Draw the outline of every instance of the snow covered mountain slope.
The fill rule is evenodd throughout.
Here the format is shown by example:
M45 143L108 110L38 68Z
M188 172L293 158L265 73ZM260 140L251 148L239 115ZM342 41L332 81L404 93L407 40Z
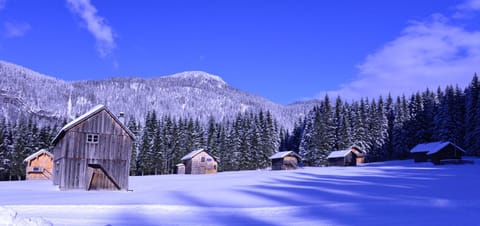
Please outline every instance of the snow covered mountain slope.
M200 71L192 71L184 72L173 75L147 79L131 77L132 78L121 77L102 80L67 82L50 77L11 63L0 61L0 115L9 120L17 120L20 114L31 115L46 122L58 120L63 118L72 119L98 104L103 104L107 106L114 112L125 112L127 116L133 116L138 120L143 120L147 112L154 110L161 115L168 114L179 117L190 117L197 118L204 122L213 117L218 120L234 118L239 112L266 110L270 111L280 124L290 129L296 119L303 116L310 108L311 104L296 104L284 106L272 102L262 97L244 92L230 86L219 77Z
M250 171L226 172L210 175L174 175L130 177L130 187L133 192L116 192L106 191L88 192L80 190L60 191L49 181L30 181L0 182L0 205L18 213L18 217L29 218L42 218L56 225L207 225L215 226L232 225L392 225L478 225L478 213L480 209L480 200L477 189L480 184L480 165L478 159L472 159L476 164L434 166L430 163L415 163L411 160L366 164L356 167L327 167L309 168L287 171Z

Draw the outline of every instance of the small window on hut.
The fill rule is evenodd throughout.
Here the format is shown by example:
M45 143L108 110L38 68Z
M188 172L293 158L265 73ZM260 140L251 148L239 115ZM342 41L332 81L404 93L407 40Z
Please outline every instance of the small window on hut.
M201 162L205 162L205 157L201 157Z
M87 134L87 143L93 144L97 144L99 141L99 135L97 134Z

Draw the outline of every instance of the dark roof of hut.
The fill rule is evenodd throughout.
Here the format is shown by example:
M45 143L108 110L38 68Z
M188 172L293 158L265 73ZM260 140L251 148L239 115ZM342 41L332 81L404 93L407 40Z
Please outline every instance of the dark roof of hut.
M441 141L442 142L437 142L425 143L419 144L412 148L410 152L413 153L427 153L427 155L431 155L436 153L449 145L451 145L455 147L457 149L465 153L466 153L465 150L464 150L452 142L446 141L445 142Z
M181 158L181 161L185 161L191 159L197 155L202 152L205 152L211 156L217 161L217 158L213 155L204 149L198 149L193 151Z
M273 155L268 159L279 159L283 158L287 156L294 156L300 159L301 159L301 156L296 153L297 152L291 151L286 151L282 152L278 152Z
M132 139L135 139L135 135L104 105L97 105L84 114L75 119L64 126L55 137L52 142L52 144L55 144L64 136L67 131L79 124L85 121L91 117L104 110L113 118Z
M347 149L347 150L336 151L332 151L328 156L327 158L342 158L346 156L352 151L351 149Z

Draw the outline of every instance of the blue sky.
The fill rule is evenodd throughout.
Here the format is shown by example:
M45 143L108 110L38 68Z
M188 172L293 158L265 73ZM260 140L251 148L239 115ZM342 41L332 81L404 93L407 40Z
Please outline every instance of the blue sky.
M263 96L275 102L285 104L300 100L322 97L325 93L350 99L362 96L372 97L391 92L395 95L406 94L429 87L434 89L439 85L452 84L467 85L480 63L480 0L457 0L445 1L431 0L413 1L391 0L279 1L203 1L199 0L147 1L56 0L50 1L0 0L0 59L21 65L45 74L65 80L101 79L118 76L153 77L191 70L201 70L220 76L229 84L242 90Z

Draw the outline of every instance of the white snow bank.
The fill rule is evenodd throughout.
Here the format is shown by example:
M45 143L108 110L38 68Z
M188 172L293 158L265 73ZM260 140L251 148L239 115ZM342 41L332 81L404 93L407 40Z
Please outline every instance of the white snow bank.
M480 197L477 189L480 185L480 162L474 157L473 164L436 166L431 163L415 163L411 160L363 164L357 167L307 167L298 170L284 171L251 171L229 172L206 175L171 175L136 177L130 177L130 188L134 192L90 191L76 190L60 191L49 181L11 181L0 182L0 205L17 211L0 217L10 219L7 224L0 221L0 225L26 225L10 223L11 219L22 217L41 217L57 225L92 226L119 225L126 226L147 225L158 226L182 225L193 226L257 225L280 226L328 225L390 225L434 225L438 226L463 225L478 225L478 214L480 210Z
M4 207L0 207L0 225L5 226L50 226L54 225L50 222L42 218L38 217L27 218L18 216L17 212L9 208Z

